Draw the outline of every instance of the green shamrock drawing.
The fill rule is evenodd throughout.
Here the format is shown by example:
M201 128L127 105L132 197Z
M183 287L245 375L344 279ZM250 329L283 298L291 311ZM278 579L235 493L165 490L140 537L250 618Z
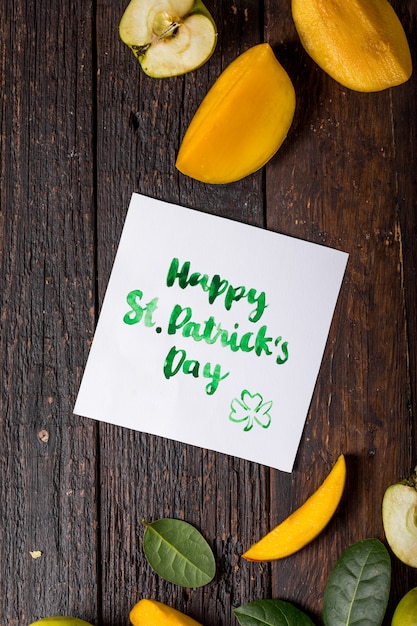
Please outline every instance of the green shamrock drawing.
M245 422L244 431L247 432L251 430L256 423L263 428L269 428L271 421L271 416L269 413L273 403L272 401L263 402L263 398L261 394L258 393L252 394L247 390L243 390L240 399L236 398L233 399L230 406L231 412L229 415L229 419L234 422Z

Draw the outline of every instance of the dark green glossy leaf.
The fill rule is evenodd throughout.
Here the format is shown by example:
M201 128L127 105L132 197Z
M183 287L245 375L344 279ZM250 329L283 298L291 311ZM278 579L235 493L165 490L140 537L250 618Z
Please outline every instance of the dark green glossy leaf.
M210 547L199 531L189 523L176 519L164 518L148 524L144 522L146 527L143 539L143 548L147 559L153 569L163 578L182 587L200 587L210 582L214 577L216 569L214 556Z
M391 578L391 564L388 552L382 543L376 539L366 539L349 547L339 559L331 572L325 589L323 605L323 621L326 626L380 626L383 620L388 601Z
M290 603L280 600L268 599L254 601L241 606L233 611L241 626L315 626L307 615Z

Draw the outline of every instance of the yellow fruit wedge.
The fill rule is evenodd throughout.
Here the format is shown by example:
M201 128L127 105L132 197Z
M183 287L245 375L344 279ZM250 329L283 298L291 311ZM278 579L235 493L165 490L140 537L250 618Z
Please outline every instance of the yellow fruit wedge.
M252 47L236 58L222 73L206 95L188 127L179 150L176 162L177 169L187 176L206 183L219 184L234 182L256 171L268 162L277 151L286 137L292 122L295 110L295 92L290 78L275 56L270 44L264 43Z
M321 68L342 85L356 91L365 92L375 92L407 82L412 72L412 62L408 42L400 20L388 0L310 0L292 0L292 13L295 25L302 44L306 51Z
M200 624L183 613L158 601L150 599L142 599L133 607L130 613L130 621L133 626L201 626Z
M335 513L343 494L346 478L346 465L344 455L340 455L332 469L321 485L303 505L251 547L241 556L250 561L271 561L286 557L296 552L308 544L320 534Z

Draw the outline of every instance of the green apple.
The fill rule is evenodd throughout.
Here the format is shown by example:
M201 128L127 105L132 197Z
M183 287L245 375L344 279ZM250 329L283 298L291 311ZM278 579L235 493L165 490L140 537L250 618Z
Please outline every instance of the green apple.
M91 624L81 619L73 617L65 616L53 616L49 617L45 617L30 624L29 626L91 626Z
M144 72L150 76L160 78L182 75L202 66L210 57L214 51L217 39L217 31L215 23L211 15L201 0L131 0L120 21L119 32L122 41L130 47L140 63Z
M405 594L396 607L391 624L391 626L417 626L417 587Z
M409 479L389 486L385 492L382 503L382 518L386 539L394 554L404 563L412 567L417 567L417 467L415 472Z

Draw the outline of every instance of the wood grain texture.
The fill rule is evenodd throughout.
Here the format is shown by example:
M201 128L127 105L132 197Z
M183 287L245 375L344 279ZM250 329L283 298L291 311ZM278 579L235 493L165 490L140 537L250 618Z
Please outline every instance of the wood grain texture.
M21 626L48 614L74 614L99 626L127 626L130 607L144 595L170 603L206 626L236 626L232 608L259 598L277 597L297 603L319 624L326 577L339 556L351 543L372 535L384 540L380 504L387 484L408 475L417 461L415 417L417 390L417 305L416 76L400 87L372 95L348 91L323 73L301 49L287 1L206 2L219 28L218 46L209 63L187 76L164 80L149 79L118 36L118 24L127 2L66 0L58 5L44 0L33 2L0 3L0 160L1 400L0 411L0 626ZM289 474L225 455L74 416L72 411L133 191L349 252L349 260L293 473ZM294 122L283 147L264 169L232 185L210 186L189 179L175 170L175 159L182 137L199 103L219 74L241 51L267 40L294 83L298 102ZM348 477L345 495L333 520L319 538L295 556L268 565L242 561L242 552L304 501L323 480L341 451L347 455ZM216 581L200 590L180 589L160 579L148 566L142 551L143 521L166 516L184 519L198 527L213 548L217 563ZM394 559L392 593L384 625L389 625L395 604L406 591L417 584L417 573ZM417 63L417 7L411 2L392 1L410 41L414 67ZM207 243L216 255L216 240Z
M51 6L46 2L16 2L1 5L2 122L1 127L1 350L2 368L0 438L1 442L1 523L0 546L2 557L0 623L9 626L22 625L48 613L75 612L92 620L97 615L97 556L96 425L72 416L72 408L94 327L94 257L93 96L91 42L92 12L87 3L81 14L74 2ZM30 555L38 550L42 555L37 559Z

